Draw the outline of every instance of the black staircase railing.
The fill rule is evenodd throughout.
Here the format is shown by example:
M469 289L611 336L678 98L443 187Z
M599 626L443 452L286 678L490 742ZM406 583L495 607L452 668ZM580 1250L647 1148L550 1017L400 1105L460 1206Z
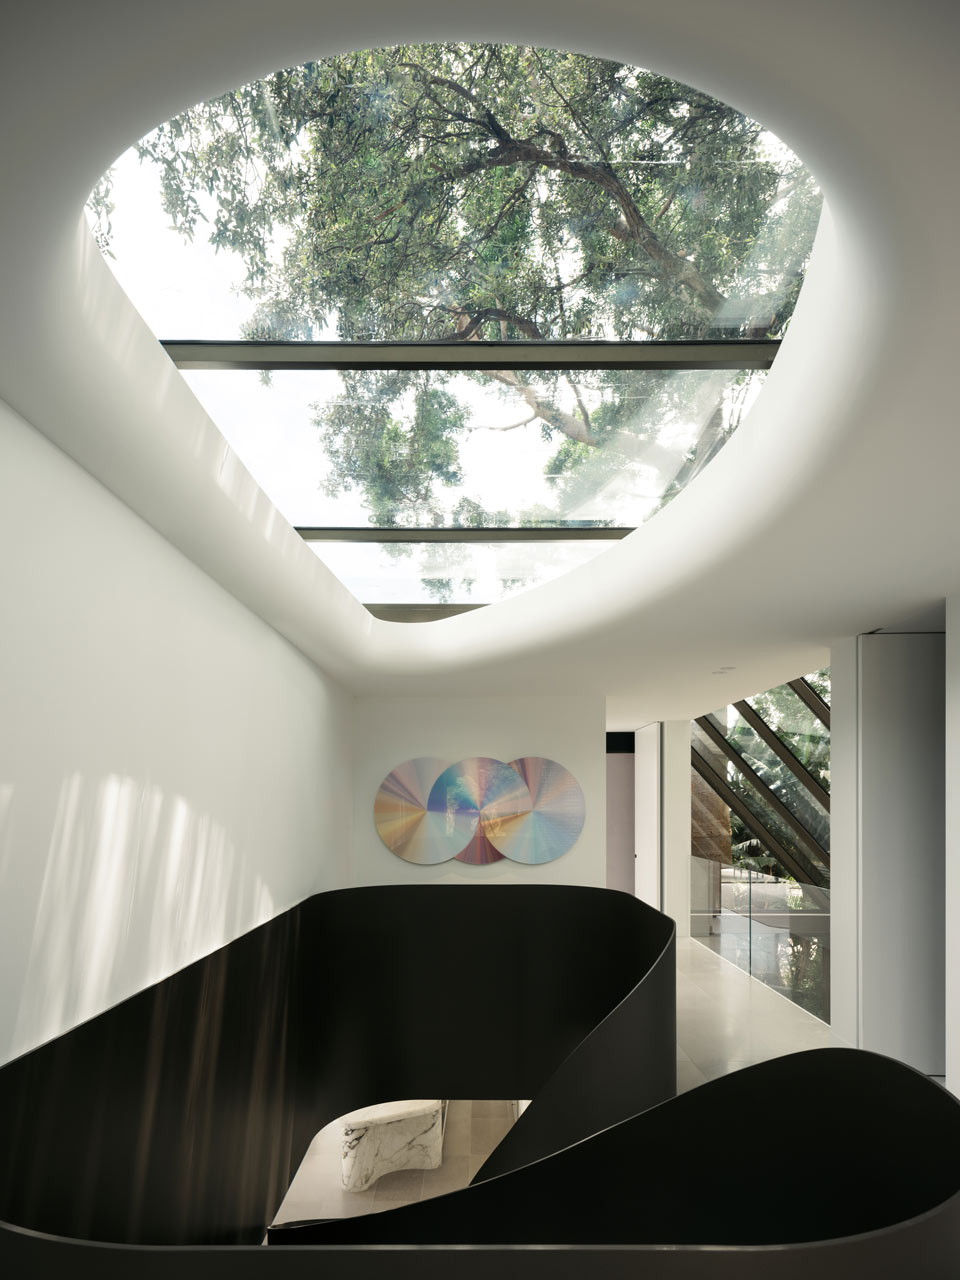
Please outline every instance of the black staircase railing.
M857 1050L827 1049L775 1059L730 1075L675 1098L674 930L672 922L625 893L550 885L429 886L345 890L320 895L0 1070L0 1263L4 1275L82 1280L242 1280L333 1276L344 1280L617 1280L641 1274L680 1280L781 1276L909 1275L915 1280L953 1276L960 1258L960 1105L949 1093L904 1065ZM345 1220L272 1229L267 1249L259 1241L312 1134L338 1114L370 1102L410 1096L533 1096L533 1103L468 1188L427 1201ZM802 1197L770 1193L758 1208L749 1171L731 1184L729 1195L700 1194L690 1181L690 1160L717 1125L755 1114L756 1099L806 1099L817 1117L809 1135L793 1135L813 1153Z

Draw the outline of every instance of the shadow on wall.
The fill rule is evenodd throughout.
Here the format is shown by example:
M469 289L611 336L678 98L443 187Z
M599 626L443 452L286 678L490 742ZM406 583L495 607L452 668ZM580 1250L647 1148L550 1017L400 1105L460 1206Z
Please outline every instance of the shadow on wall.
M15 909L34 921L9 1043L2 1047L6 1059L92 1017L130 992L120 987L124 977L141 985L159 980L230 937L272 917L277 909L271 890L238 849L228 830L209 814L195 811L181 795L165 796L157 785L115 773L93 783L77 771L62 781L42 880L32 901L25 898L22 885L13 883L13 787L0 789L0 895L17 894Z

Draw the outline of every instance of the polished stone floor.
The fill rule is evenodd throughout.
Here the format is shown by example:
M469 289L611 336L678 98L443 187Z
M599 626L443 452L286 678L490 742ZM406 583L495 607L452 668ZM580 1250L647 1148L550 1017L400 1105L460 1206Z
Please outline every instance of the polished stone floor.
M844 1042L832 1033L829 1026L692 938L677 939L677 1031L678 1093L746 1066L795 1051L830 1046L844 1046Z
M777 1056L805 1049L843 1044L824 1023L691 938L677 940L677 1050L678 1092L683 1092L732 1071ZM344 1192L340 1185L340 1127L336 1122L322 1130L313 1141L276 1216L275 1222L344 1217L377 1212L466 1186L513 1122L512 1102L452 1100L448 1112L442 1165L437 1170L408 1170L385 1175L368 1192Z

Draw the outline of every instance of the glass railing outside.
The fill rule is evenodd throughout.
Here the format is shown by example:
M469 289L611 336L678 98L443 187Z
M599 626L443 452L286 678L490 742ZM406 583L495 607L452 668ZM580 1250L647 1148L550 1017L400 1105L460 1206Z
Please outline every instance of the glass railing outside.
M694 856L691 861L691 933L698 941L827 1023L830 1017L830 891L753 869L745 863L731 864Z

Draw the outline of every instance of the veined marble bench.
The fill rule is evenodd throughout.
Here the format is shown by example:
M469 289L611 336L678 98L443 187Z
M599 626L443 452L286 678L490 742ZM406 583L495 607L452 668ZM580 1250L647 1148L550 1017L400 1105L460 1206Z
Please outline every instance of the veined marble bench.
M366 1191L384 1174L405 1169L434 1169L441 1165L445 1101L420 1099L385 1103L357 1110L341 1117L342 1135L341 1183L344 1189L355 1192Z

